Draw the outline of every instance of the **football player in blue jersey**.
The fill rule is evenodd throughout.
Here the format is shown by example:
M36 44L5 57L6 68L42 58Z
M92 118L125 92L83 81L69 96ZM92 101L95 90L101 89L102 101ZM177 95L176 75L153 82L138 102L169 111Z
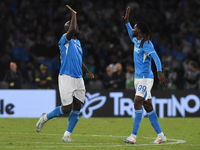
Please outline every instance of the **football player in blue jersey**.
M70 6L66 5L71 12L72 16L71 20L65 23L64 28L66 31L66 33L62 35L62 36L58 44L59 44L60 53L61 59L61 65L59 74L58 79L59 85L59 89L62 105L57 107L51 112L47 114L43 113L40 118L36 125L36 131L40 132L46 122L51 119L67 113L71 112L68 118L68 126L65 132L61 141L64 142L74 142L76 141L72 140L70 136L79 119L79 115L81 107L81 104L84 103L85 93L85 87L84 82L82 76L82 68L86 73L90 79L94 78L94 76L87 68L82 61L82 50L80 42L76 37L78 35L79 31L77 24L77 21L76 16L77 12L73 10Z
M154 79L151 67L151 59L153 58L154 61L156 65L158 78L161 85L166 86L168 82L168 81L162 73L162 69L160 60L157 54L151 41L151 32L149 27L146 23L142 22L139 22L135 24L133 30L129 22L130 7L129 6L126 10L126 15L122 16L125 22L128 32L129 36L131 40L134 44L134 53L135 79L134 84L136 92L134 101L135 115L133 126L132 134L123 141L126 143L136 144L136 138L142 117L142 105L146 111L151 124L156 132L157 132L158 136L154 142L151 142L151 144L158 144L162 143L166 141L166 137L162 131L162 130L159 124L157 115L154 109L153 108L151 100L151 89L153 85Z

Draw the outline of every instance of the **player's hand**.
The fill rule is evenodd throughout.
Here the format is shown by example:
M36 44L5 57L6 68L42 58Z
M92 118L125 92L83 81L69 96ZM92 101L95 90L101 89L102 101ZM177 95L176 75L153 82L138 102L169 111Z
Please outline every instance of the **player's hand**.
M69 5L66 5L66 6L72 13L77 14L77 12L72 9Z
M94 77L94 74L93 74L89 72L90 73L86 73L87 76L91 79L95 78Z
M157 72L157 73L159 81L159 84L163 85L161 86L165 86L169 83L168 82L167 78L163 75L161 71Z
M124 19L125 23L128 23L129 21L130 8L131 7L127 7L125 17L123 15L122 18Z

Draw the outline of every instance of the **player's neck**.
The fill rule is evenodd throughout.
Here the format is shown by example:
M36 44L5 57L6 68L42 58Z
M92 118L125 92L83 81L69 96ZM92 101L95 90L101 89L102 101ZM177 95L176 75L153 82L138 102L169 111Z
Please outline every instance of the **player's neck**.
M137 40L140 40L144 37L143 34L138 34L137 38L136 36Z

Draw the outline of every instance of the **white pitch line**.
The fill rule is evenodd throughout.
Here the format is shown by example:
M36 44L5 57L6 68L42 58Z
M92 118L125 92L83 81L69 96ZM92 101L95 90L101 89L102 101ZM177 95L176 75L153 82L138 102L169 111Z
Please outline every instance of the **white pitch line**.
M190 146L200 146L200 144L187 144Z
M175 142L171 142L159 144L122 144L124 145L117 143L92 143L97 145L83 145L79 146L76 144L89 144L87 143L67 143L69 144L73 144L73 146L67 146L65 145L60 147L111 147L128 146L145 146L150 145L154 146L159 145L168 145L181 143L185 143L187 141L176 139L168 139L169 141L173 141ZM14 143L31 144L66 144L64 143L47 142L15 142ZM88 135L76 134L72 134L75 136L93 136L110 137L127 137L125 136L121 136L105 135ZM0 134L9 134L11 135L16 134L14 135L21 134L40 134L38 133L23 133L19 132L15 133L4 133L0 132ZM16 148L16 146L5 146L1 147L0 145L0 148ZM41 134L44 135L61 135L59 134L52 134L44 133L40 133L41 136ZM47 147L45 148L50 147L58 147L56 146L33 146L36 147ZM155 139L152 137L144 137L142 138L151 139ZM1 143L13 143L13 142L0 142ZM105 144L109 144L110 145L105 145Z

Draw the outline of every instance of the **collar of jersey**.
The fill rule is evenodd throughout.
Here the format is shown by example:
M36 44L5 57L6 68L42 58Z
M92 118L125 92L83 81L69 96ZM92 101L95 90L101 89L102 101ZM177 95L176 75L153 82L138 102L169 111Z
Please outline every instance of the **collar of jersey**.
M141 42L143 38L139 40L137 40L137 42ZM137 39L137 38L136 37L136 39Z

